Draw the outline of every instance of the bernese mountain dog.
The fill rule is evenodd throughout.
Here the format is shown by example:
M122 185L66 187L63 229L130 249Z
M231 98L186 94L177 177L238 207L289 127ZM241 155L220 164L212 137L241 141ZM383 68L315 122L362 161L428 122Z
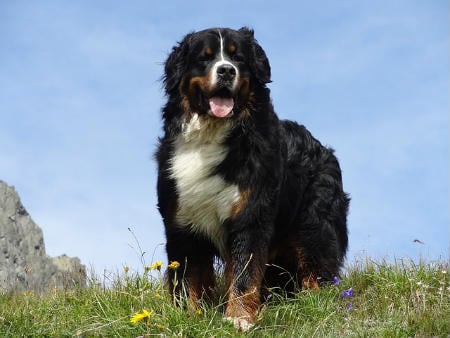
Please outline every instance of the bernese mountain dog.
M178 261L180 265L178 269L168 271L168 285L175 299L185 299L190 306L197 306L202 297L210 296L215 283L215 259L219 258L224 264L224 278L228 289L225 316L239 330L248 330L255 322L263 291L276 288L293 291L297 288L318 288L321 282L332 280L342 266L348 243L346 222L349 199L343 188L340 167L332 149L325 147L303 126L291 121L280 121L273 108L267 83L271 82L271 70L265 52L255 39L253 31L245 27L240 29L214 28L188 34L172 50L165 63L165 73L162 78L168 100L162 110L164 135L160 138L156 158L158 165L158 206L165 228L168 261Z

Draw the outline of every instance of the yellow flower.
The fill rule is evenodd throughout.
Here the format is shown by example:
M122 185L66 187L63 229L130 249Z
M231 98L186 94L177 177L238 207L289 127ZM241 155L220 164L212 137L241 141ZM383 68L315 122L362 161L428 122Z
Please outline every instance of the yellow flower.
M158 261L148 267L151 270L160 270L162 266L163 263L160 261Z
M174 270L178 269L178 268L180 265L181 264L177 261L172 261L168 266L169 269L173 269Z
M134 324L142 320L146 319L148 320L151 316L153 313L153 311L150 311L150 312L144 309L139 313L136 313L130 320L130 322Z
M123 268L125 273L128 273L129 269L129 267L128 266L124 266Z
M202 311L200 308L196 310L196 314L199 315L203 314L202 313Z

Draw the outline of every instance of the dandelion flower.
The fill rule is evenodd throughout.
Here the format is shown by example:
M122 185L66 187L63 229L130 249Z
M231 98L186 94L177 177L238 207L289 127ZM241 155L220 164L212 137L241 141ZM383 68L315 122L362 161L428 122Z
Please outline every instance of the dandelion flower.
M175 270L179 268L180 264L178 261L172 261L168 266L169 269L171 269Z
M153 311L150 311L150 312L144 309L139 313L134 314L130 320L130 322L134 324L142 320L146 319L148 320L151 316L153 313Z
M129 269L129 267L128 266L124 266L123 268L125 273L128 273Z
M148 269L153 270L158 270L158 272L161 268L163 264L161 261L158 261L156 262L148 267L150 268Z
M203 314L202 313L202 311L200 308L196 310L196 314L199 315Z

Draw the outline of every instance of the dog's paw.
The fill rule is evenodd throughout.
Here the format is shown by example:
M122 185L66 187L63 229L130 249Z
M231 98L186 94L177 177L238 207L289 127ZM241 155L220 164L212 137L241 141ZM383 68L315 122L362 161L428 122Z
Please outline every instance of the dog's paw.
M248 319L240 317L224 317L224 320L232 323L236 329L236 330L245 332L252 328L255 325L248 320Z

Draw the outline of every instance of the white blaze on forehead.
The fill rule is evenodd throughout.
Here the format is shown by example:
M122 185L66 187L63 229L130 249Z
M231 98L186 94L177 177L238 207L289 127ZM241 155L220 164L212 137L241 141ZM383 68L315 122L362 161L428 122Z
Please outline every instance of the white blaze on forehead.
M238 68L231 62L225 59L224 50L224 40L220 31L221 30L218 30L220 46L220 59L214 63L214 64L211 70L212 74L211 78L211 82L213 86L217 83L218 80L217 71L218 68L223 65L230 65L235 69L236 75L236 76L233 81L232 89L234 90L237 85L239 73Z
M218 31L220 43L220 53L221 61L225 61L223 51L224 44L223 42L223 38L219 29Z

